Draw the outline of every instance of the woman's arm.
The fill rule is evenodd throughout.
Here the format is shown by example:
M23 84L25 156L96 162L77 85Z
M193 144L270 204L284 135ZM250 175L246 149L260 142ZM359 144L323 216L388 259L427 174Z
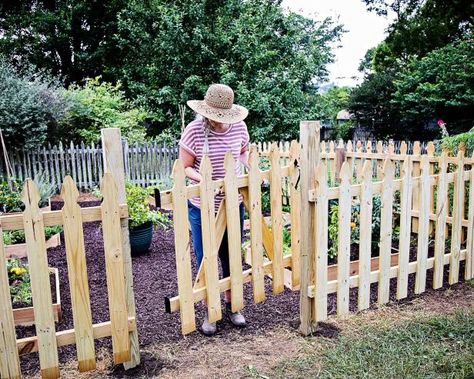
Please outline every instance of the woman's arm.
M238 160L243 163L247 170L249 169L248 158L249 160L249 150L247 149L243 151L242 150Z
M183 148L179 148L179 159L182 161L185 168L185 173L187 177L194 181L198 183L202 180L202 176L193 168L195 157Z

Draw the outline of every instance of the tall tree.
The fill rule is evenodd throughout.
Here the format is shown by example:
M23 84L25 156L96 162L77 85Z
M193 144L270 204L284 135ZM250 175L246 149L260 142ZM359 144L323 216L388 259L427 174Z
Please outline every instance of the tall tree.
M76 82L88 77L94 77L102 74L106 62L117 61L117 56L113 37L117 30L117 13L123 8L128 1L120 0L97 1L93 0L24 0L20 1L5 1L0 4L0 52L9 56L16 66L24 66L32 64L41 69L46 69L53 75L62 77L66 83Z

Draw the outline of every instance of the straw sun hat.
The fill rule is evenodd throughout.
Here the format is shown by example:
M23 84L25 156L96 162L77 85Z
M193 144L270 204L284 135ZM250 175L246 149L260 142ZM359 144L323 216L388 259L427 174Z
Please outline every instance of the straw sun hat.
M229 124L236 123L245 119L248 114L248 110L244 107L234 104L234 92L229 86L221 84L212 84L209 87L203 100L191 100L187 101L187 105L193 110L199 114L209 119L217 122Z

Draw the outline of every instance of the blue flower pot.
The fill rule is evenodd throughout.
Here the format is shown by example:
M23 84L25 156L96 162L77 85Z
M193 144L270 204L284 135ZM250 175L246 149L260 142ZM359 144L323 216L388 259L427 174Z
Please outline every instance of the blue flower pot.
M133 228L129 228L129 235L132 255L136 255L148 252L151 245L153 234L153 226L152 222L149 222Z

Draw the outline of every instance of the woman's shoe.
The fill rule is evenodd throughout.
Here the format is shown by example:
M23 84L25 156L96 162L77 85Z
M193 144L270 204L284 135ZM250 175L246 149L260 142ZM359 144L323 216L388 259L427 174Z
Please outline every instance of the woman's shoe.
M245 327L246 325L246 321L244 316L239 312L232 312L230 303L226 303L226 312L231 322L234 326L241 327Z
M206 311L204 318L201 328L201 331L207 336L211 336L215 334L216 332L216 324L215 322L211 323L208 320L208 314Z

